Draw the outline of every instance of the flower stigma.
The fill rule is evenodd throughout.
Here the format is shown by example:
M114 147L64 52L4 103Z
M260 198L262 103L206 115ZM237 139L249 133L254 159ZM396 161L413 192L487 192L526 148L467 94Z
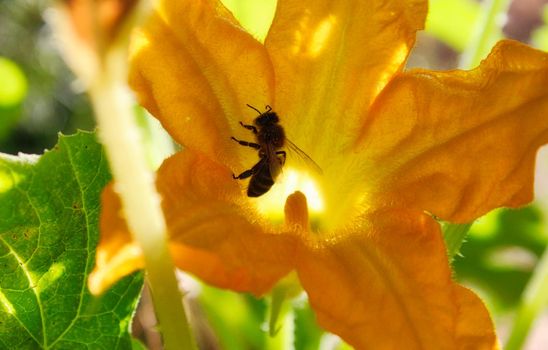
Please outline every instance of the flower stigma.
M293 168L284 168L273 187L265 194L257 199L257 207L260 213L269 218L274 223L279 224L284 222L284 208L287 198L292 194L298 191L304 194L306 198L312 229L315 228L314 222L318 222L325 209L324 198L316 181L311 175L304 171Z

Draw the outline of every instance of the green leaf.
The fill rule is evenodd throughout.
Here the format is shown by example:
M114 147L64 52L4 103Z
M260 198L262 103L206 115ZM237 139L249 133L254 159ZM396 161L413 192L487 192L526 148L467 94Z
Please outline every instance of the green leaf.
M22 103L27 94L28 87L27 81L22 71L17 64L12 61L0 56L0 77L1 81L0 86L0 141L6 139L9 134L16 125L21 115Z
M126 277L100 298L93 297L87 290L87 277L94 265L96 245L98 241L98 221L101 190L110 179L107 163L100 145L95 141L94 134L81 132L72 137L61 136L57 145L41 157L25 155L14 156L0 155L0 251L0 349L85 349L131 349L132 343L129 333L129 327L143 283L143 275L139 273Z
M454 224L447 222L441 222L441 225L444 239L447 249L449 261L453 261L455 255L458 254L461 247L465 239L467 234L471 227L473 223L461 224Z
M21 69L12 61L6 58L0 56L0 77L2 77L2 84L0 84L0 106L11 106L20 104L27 94L27 81Z
M475 26L480 14L480 6L476 1L470 0L431 0L429 3L429 12L425 28L426 32L430 34L459 52L463 50L471 40Z
M210 326L213 330L221 349L229 350L252 349L265 349L267 333L260 327L266 318L267 306L263 299L257 299L250 295L223 290L203 284L201 286L201 292L198 299Z
M132 338L132 349L130 350L147 350L147 347L140 341L138 339Z
M545 5L543 11L543 25L535 30L532 34L531 40L535 47L543 50L548 51L548 5Z
M315 316L308 303L309 302L294 302L295 324L295 350L314 350L320 348L320 344L321 338L324 332L318 325L316 321Z
M479 219L472 227L460 251L461 256L456 256L454 263L457 279L469 284L482 291L482 295L495 312L502 312L507 311L517 305L524 288L532 274L536 263L542 254L548 242L548 236L545 232L541 211L533 205L517 210L499 209Z
M222 3L231 11L245 29L261 42L264 42L274 16L274 14L276 7L276 0L247 1L237 0L222 0Z

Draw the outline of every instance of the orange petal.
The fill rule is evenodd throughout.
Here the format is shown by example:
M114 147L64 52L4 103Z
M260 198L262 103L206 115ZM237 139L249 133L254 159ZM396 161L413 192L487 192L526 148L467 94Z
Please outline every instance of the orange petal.
M456 222L468 222L497 207L519 207L531 201L533 193L533 173L536 150L548 140L548 55L516 42L504 41L498 44L486 60L476 70L440 72L416 70L400 75L390 83L374 104L364 127L359 146L363 152L363 161L373 165L368 173L376 188L377 197L391 203L400 201L401 205L428 211L445 220Z
M178 267L195 274L205 281L216 286L241 291L247 291L259 295L269 290L275 282L289 272L293 266L296 237L272 232L265 232L266 225L261 224L257 215L249 209L251 205L248 198L243 196L240 187L227 168L211 161L201 154L183 151L164 162L158 173L158 188L163 197L163 206L171 236L172 251Z
M136 0L107 0L99 2L95 2L88 0L64 0L71 14L74 26L78 34L83 40L92 42L92 45L111 44L114 39L123 25L123 21L130 15L137 2ZM104 43L97 42L102 40Z
M356 233L337 240L320 242L311 241L307 248L299 251L297 258L297 272L321 326L340 336L352 346L362 349L457 349L462 335L481 344L487 343L494 347L493 327L489 322L490 333L485 334L485 320L489 320L488 314L479 301L465 303L465 307L461 307L461 298L455 298L455 285L452 280L444 245L437 222L422 213L391 209L381 211L363 218L365 226L356 228ZM475 333L467 323L476 320L482 320L481 332Z
M276 282L293 268L294 253L296 240L293 236L265 232L255 215L246 208L250 207L247 198L243 197L239 186L226 167L210 161L206 156L186 150L179 153L166 160L158 171L157 187L163 198L162 204L170 235L170 249L176 264L180 268L196 275L203 280L218 287L249 292L260 295L269 290ZM98 248L97 266L92 278L97 285L104 286L117 280L125 274L143 266L141 256L127 255L128 251L135 254L135 244L130 241L124 221L118 215L120 206L118 198L107 190L103 203L104 209L101 216L101 242Z
M106 0L98 2L90 0L64 0L63 2L67 7L74 30L82 42L87 45L103 54L108 45L111 45L116 38L119 31L123 26L125 19L129 16L137 1L133 0Z
M473 292L459 285L455 285L456 298L459 309L459 316L457 326L457 343L459 349L471 349L484 350L499 349L499 345L494 332L493 324L483 303Z
M227 164L234 162L234 142L230 140L231 128L242 129L237 123L246 115L255 113L246 107L246 103L262 106L273 101L273 75L271 63L264 47L241 28L232 16L218 0L187 0L175 1L165 0L159 2L157 9L145 26L136 33L132 45L130 84L137 93L140 103L159 119L174 139L185 146L204 153Z
M361 112L366 109L395 72L401 69L415 40L415 32L423 28L427 10L427 0L379 0L363 1L359 0L345 1L318 0L314 1L279 0L275 16L265 44L272 58L276 73L276 109L280 114L289 134L303 149L308 150L319 145L315 140L322 139L320 145L329 150L339 149L341 140L331 134L336 130L341 136L354 135Z
M144 263L141 251L137 244L133 242L128 230L127 225L123 218L120 199L113 190L113 185L109 184L103 191L101 198L100 233L100 241L97 247L96 254L96 264L92 272L89 277L88 283L90 291L95 294L101 294L118 280L131 273L144 267Z

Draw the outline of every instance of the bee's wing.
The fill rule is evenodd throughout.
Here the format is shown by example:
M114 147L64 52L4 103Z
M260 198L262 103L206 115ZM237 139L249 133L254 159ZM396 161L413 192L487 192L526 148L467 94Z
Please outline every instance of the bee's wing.
M303 151L296 145L290 140L286 138L287 145L290 150L299 156L300 159L304 161L307 166L308 167L313 170L317 173L321 175L323 174L323 172L319 165Z

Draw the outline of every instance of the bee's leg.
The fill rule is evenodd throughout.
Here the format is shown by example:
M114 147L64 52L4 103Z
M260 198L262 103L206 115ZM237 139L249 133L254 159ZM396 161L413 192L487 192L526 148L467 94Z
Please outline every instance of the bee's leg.
M242 180L247 178L253 175L254 174L253 169L249 169L236 176L233 173L232 175L233 179L235 179Z
M251 168L243 172L237 176L236 177L233 173L232 175L233 179L238 179L240 180L245 179L255 174L260 170L264 163L260 161Z
M231 139L237 142L241 145L243 146L247 146L255 149L259 149L262 147L259 144L245 141L239 140L233 137L231 137Z
M240 121L240 125L245 128L252 131L255 134L259 133L258 132L256 127L252 125L248 125L243 123L243 122Z
M276 155L278 155L278 159L280 159L282 167L285 163L286 159L286 152L284 151L278 151L277 150Z

